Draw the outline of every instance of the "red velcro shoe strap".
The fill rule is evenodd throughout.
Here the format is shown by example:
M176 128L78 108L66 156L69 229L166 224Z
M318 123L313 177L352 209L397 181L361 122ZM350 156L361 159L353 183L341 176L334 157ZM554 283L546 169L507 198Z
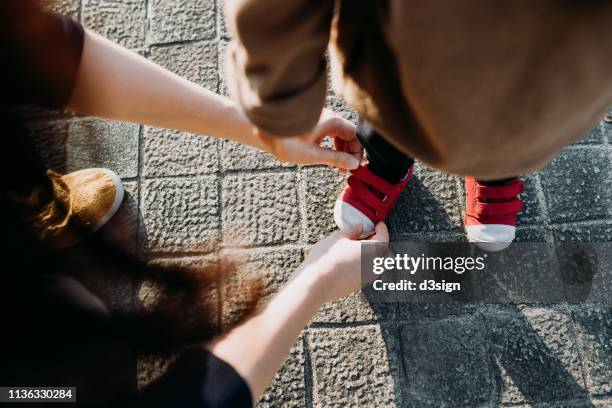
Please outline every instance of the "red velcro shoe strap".
M522 201L517 199L512 201L506 202L477 202L474 209L476 214L481 215L497 215L516 214L522 210Z
M357 196L371 208L376 212L383 206L384 202L367 188L365 184L360 180L354 177L355 176L350 176L348 180L348 184L353 190L356 196Z
M387 196L391 194L394 190L394 186L382 178L372 173L367 167L361 166L356 169L351 171L352 175L362 180L367 184L374 187L382 193Z
M524 189L524 185L521 180L517 180L509 184L500 186L489 186L477 183L476 192L476 198L491 199L504 199L513 198L522 193Z

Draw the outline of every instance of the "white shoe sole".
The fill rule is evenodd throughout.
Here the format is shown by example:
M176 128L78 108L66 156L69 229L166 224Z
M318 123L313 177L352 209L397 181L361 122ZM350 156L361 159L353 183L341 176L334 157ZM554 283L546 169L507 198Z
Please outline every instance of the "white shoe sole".
M103 227L116 213L120 207L123 201L124 197L124 188L122 182L120 178L116 173L111 170L103 168L95 168L91 170L99 171L104 173L108 175L112 180L114 184L115 188L115 195L113 203L111 207L107 213L103 215L97 224L92 228L92 232L96 231Z
M334 220L337 226L341 229L349 228L357 224L362 224L364 229L360 237L360 239L366 238L374 233L375 227L374 223L370 219L357 209L342 200L337 199L334 208Z
M501 251L511 245L515 237L516 228L512 226L501 224L483 224L479 225L471 225L465 227L468 240L484 251L493 252Z

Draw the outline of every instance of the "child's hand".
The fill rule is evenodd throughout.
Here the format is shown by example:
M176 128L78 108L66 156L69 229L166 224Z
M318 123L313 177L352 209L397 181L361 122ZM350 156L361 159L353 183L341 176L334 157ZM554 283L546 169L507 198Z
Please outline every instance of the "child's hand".
M312 287L320 297L321 302L324 303L344 297L362 288L361 263L361 244L358 239L363 228L360 224L351 228L335 232L312 247L305 260L297 271L295 278L304 275L313 280ZM376 225L375 234L367 240L381 243L380 251L386 251L389 239L387 226L382 221Z
M363 148L356 136L356 127L350 122L328 110L324 110L317 126L310 132L300 136L292 137L272 136L258 129L255 130L255 135L261 144L263 149L275 155L279 160L308 165L322 164L348 170L357 168L362 160ZM326 135L334 139L334 150L322 147L321 142Z

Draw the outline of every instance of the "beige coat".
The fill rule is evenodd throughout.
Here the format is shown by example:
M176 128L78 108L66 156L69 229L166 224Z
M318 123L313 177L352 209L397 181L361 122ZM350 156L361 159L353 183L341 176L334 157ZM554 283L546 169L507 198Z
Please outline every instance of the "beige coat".
M269 133L287 136L307 132L315 125L322 109L327 89L326 49L329 42L334 89L393 144L406 153L444 171L490 179L523 174L543 166L565 146L578 138L597 123L612 100L612 2L603 0L276 0L228 0L227 13L235 38L229 54L230 86L252 123Z

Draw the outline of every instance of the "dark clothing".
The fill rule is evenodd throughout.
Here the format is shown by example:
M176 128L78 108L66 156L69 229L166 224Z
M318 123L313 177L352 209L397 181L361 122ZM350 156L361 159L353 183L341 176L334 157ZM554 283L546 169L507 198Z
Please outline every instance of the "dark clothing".
M368 159L368 168L375 174L390 183L395 184L401 180L407 173L409 169L414 163L414 159L404 154L384 139L384 137L365 121L360 120L357 132L357 136L366 151Z
M364 148L367 153L369 169L375 174L390 183L395 184L403 178L414 163L414 159L400 151L392 145L379 133L370 125L366 121L360 120L357 131L357 135ZM487 181L483 180L479 180L480 183L490 186L496 186L503 185L515 179L515 177L496 180Z
M34 0L0 1L0 55L3 62L0 98L0 117L3 133L0 143L0 184L4 187L0 199L0 212L3 216L3 241L0 252L3 263L0 290L0 319L3 333L0 342L0 386L76 386L77 406L210 407L252 407L251 395L247 385L231 366L198 346L182 353L162 376L139 393L137 389L136 353L160 349L175 334L147 322L135 310L135 304L125 308L108 300L122 297L111 290L104 280L127 278L130 282L149 276L160 276L164 270L143 265L97 237L60 253L49 250L28 232L13 197L45 182L44 169L27 144L24 124L17 118L14 108L23 103L58 109L69 101L78 72L84 41L84 32L81 25L69 19L45 13ZM121 301L130 304L135 294L131 290ZM211 329L195 343L212 337Z
M42 12L38 3L30 0L23 1L9 1L0 3L0 53L3 63L2 90L2 102L4 106L23 103L34 104L50 108L63 108L67 103L73 90L80 62L83 47L84 33L82 26L66 17L61 17Z

